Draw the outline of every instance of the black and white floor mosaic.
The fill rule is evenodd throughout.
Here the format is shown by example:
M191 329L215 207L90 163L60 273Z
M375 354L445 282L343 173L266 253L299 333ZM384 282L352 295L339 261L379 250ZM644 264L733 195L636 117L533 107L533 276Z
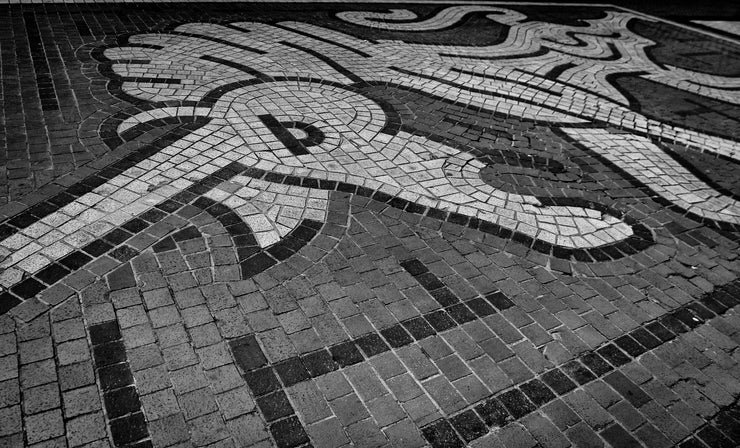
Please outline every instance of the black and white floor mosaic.
M0 64L2 71L0 206L0 446L137 447L365 446L412 447L719 447L740 445L740 258L740 41L614 6L514 4L187 3L0 5Z

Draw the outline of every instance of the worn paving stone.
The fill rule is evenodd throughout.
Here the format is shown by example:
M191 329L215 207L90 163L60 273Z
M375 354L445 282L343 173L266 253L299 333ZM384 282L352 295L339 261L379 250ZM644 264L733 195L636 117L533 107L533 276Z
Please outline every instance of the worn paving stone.
M66 426L67 436L70 446L78 446L98 440L105 439L107 435L105 425L105 420L102 412L98 412L78 417L67 422Z
M146 2L125 10L114 4L61 4L43 0L44 4L2 5L0 44L3 76L0 143L0 445L17 446L428 446L737 446L740 339L740 181L740 103L735 80L740 74L740 49L722 19L727 10L677 12L659 5L641 5L650 18L616 6L412 4L390 10L374 4L219 4ZM692 21L711 14L717 21Z
M61 409L55 409L45 412L28 416L24 418L24 423L26 439L30 443L40 442L55 437L65 434L65 426L62 417Z

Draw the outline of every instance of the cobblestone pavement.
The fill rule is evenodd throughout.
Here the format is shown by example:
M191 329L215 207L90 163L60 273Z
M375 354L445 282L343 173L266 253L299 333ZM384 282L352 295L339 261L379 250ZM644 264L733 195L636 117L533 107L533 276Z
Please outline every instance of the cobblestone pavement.
M365 447L740 447L740 202L740 43L614 7L519 5L240 4L54 5L0 5L0 55L2 75L0 213L0 447L360 446Z

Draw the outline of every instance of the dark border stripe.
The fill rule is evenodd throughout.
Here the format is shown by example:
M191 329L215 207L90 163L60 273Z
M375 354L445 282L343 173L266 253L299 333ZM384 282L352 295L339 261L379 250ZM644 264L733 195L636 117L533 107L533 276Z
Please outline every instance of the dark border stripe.
M537 197L546 206L568 206L589 208L621 219L633 229L633 235L619 242L592 248L576 249L553 245L521 233L477 218L420 205L380 191L342 182L272 173L257 169L250 169L244 175L274 182L325 190L333 190L355 194L366 197L410 213L471 228L508 240L521 244L528 248L560 259L592 262L617 260L639 252L654 244L654 239L649 229L630 216L605 205L579 198L567 198Z
M619 39L622 35L618 32L613 32L609 34L603 34L593 33L574 31L566 31L565 34L577 43L567 43L561 42L551 38L543 38L542 40L555 44L573 47L579 47L581 48L586 47L590 44L578 36L585 36L601 38L614 39Z
M637 408L651 399L644 392L617 369L665 343L740 304L740 280L736 280L619 337L526 381L486 398L447 418L440 419L419 429L433 447L463 446L488 432L489 428L503 426L510 421L519 419L578 387L601 378ZM293 419L295 412L285 396L285 388L369 360L376 355L412 344L468 322L517 306L499 290L494 292L462 302L417 259L407 259L400 263L440 304L445 303L443 308L349 340L272 364L264 356L254 335L232 341L230 348L274 436L273 421Z
M570 62L558 65L554 67L542 76L547 79L554 81L561 75L566 71L577 66L577 64ZM560 80L556 82L561 82Z
M502 60L517 59L528 58L546 55L550 50L546 47L540 47L539 49L529 53L524 54L512 55L490 56L461 55L449 53L441 53L440 56L443 57L447 57L467 59L486 60Z
M736 399L733 403L721 409L705 423L678 444L681 448L700 447L704 446L698 440L703 441L708 447L736 447L740 446L740 399Z
M175 78L168 78L146 77L122 77L121 80L123 82L132 82L141 83L158 84L173 85L177 85L181 84L181 79Z
M320 60L350 80L354 83L364 83L365 81L360 77L336 62L332 59L312 49L287 41L278 42L282 45L293 48L306 53Z
M26 27L26 31L35 73L35 78L40 99L41 105L43 111L50 111L59 110L59 106L55 89L47 59L43 42L34 11L33 12L24 12L23 17Z
M295 29L281 23L276 23L271 26L282 29L286 31L300 35L341 48L356 54L364 58L369 58L372 56L362 51L341 43L337 42L300 30Z
M468 442L488 432L488 427L501 426L513 419L519 419L559 396L566 394L577 387L602 378L634 405L638 407L651 399L642 390L616 369L645 353L691 330L740 303L740 279L701 297L634 330L549 370L535 378L522 383L473 405L447 419L439 420L421 429L433 447L457 446L464 440ZM400 348L440 333L446 330L509 308L516 305L501 292L497 291L462 302L420 261L412 258L400 262L401 266L421 284L444 308L405 321L377 332L369 333L342 343L288 359L272 365L263 357L246 357L239 361L250 388L257 397L266 397L263 401L271 403L284 395L283 389L317 377L365 361L392 348ZM611 428L609 435L619 428Z
M106 254L123 264L140 253L125 243L143 230L188 206L196 207L207 212L221 223L230 235L237 253L242 278L247 279L288 258L305 246L323 228L323 223L306 218L294 229L278 242L264 249L258 246L248 225L231 208L203 196L211 189L239 174L254 174L254 170L236 162L232 162L184 190L116 228L82 248L67 255L30 276L0 295L0 312L5 313L23 301L34 297L43 291L94 260ZM191 226L164 237L152 245L156 253L175 248L175 242L198 237L200 234L195 227ZM281 180L290 183L282 175ZM271 180L268 174L265 180ZM265 175L261 171L260 178Z
M284 391L284 387L288 387L291 383L280 384L273 368L268 366L268 362L254 335L250 335L230 340L229 345L237 365L242 370L242 375L256 400L257 405L264 419L267 423L269 430L279 448L290 448L309 443L309 438L304 429ZM305 370L301 370L299 365L285 365L287 361L279 365L296 369L289 373L295 377L301 377L306 374Z
M141 446L148 442L149 436L148 428L140 400L128 362L126 350L118 324L115 319L107 322L91 325L89 331L93 348L95 370L100 381L106 413L106 418L115 446L119 447L136 445Z
M579 141L559 128L551 128L553 132L596 159L601 163L618 174L635 188L639 190L653 201L662 206L680 215L682 215L696 222L715 230L724 231L723 236L734 241L740 241L740 225L711 219L700 216L681 207L671 202L653 190L647 185L621 168L601 154L591 149L583 143ZM662 143L654 139L652 143L663 149ZM664 150L673 160L677 159L671 155L672 151L668 150ZM577 128L577 126L568 126L568 128Z
M533 379L490 397L447 418L442 418L420 429L433 448L441 448L451 446L461 446L463 440L469 442L488 432L488 428L500 427L513 420L518 420L558 397L568 393L575 388L602 378L635 407L639 407L651 399L641 389L616 369L635 360L641 355L692 330L713 318L722 315L731 308L740 304L740 280L735 280L677 309L641 326L627 334L606 343L596 349L585 352L576 360L571 360L544 373Z
M87 37L92 36L92 32L86 22L83 13L78 13L76 14L71 14L76 28L78 32L81 37Z
M352 85L347 85L322 79L300 76L283 76L273 78L239 81L216 88L195 105L204 108L212 105L225 93L238 88L257 84L261 82L282 81L316 82L346 89L353 92L364 94L363 90L370 86L381 85L414 92L450 104L457 104L468 108L472 106L441 97L413 88L392 83L368 82L360 79ZM96 47L90 55L100 62L99 71L105 76L111 79L109 87L113 94L127 101L147 105L151 103L141 101L128 95L121 91L120 86L121 78L112 71L111 67L114 62L104 56L105 47ZM667 201L660 201L661 205L669 204L671 210L699 223L720 231L736 233L738 235L723 235L733 240L740 240L740 225L732 224L701 217ZM381 132L395 134L401 127L413 133L418 133L415 129L403 126L397 113L389 103L376 98L370 98L379 103L388 118L386 124ZM334 61L309 49L287 42L280 42L286 45L293 46L303 51L316 53L316 57L321 57L325 62L337 65ZM632 176L627 175L628 180L637 183L641 190L647 190L650 197L662 199L648 187L638 181ZM658 139L647 133L636 130L630 130L636 135L648 137L655 143L659 145ZM254 75L254 70L231 62L230 66ZM475 112L486 112L496 115L495 111L477 108ZM578 125L574 124L569 127L593 127L593 124ZM590 257L597 261L606 261L601 254L598 258ZM127 43L125 38L117 45L136 45ZM580 147L590 154L598 154L582 146ZM432 136L425 135L435 141L440 141ZM543 77L532 73L521 71L531 75ZM602 96L594 94L610 101L612 100ZM625 175L622 169L616 171ZM666 140L676 143L672 138ZM615 166L610 162L606 166ZM565 273L569 273L570 269L566 269ZM601 123L597 119L594 123ZM559 128L552 128L557 132ZM542 250L532 247L536 250Z
M34 205L0 224L0 237L6 238L31 225L43 218L53 213L113 178L119 174L158 152L206 123L207 119L195 117L189 123L187 119L180 128L173 130L148 145L142 147L99 171L68 187L64 191ZM137 131L126 135L130 137L135 137L144 132L143 126Z
M257 115L262 122L280 141L293 155L298 156L311 154L300 141L290 133L272 114Z
M460 214L423 206L380 191L341 182L287 175L246 167L236 162L232 162L183 191L166 200L85 247L71 253L12 287L0 296L0 309L6 312L24 300L31 298L106 252L123 263L139 253L132 248L122 244L146 227L189 204L206 210L222 222L233 238L239 255L242 276L248 278L291 256L315 236L324 224L306 219L280 242L263 250L258 248L249 228L233 210L202 195L214 187L238 174L275 183L354 194L371 199L410 213L471 228L515 242L557 258L567 259L590 256L589 260L608 261L636 253L654 244L653 236L647 228L626 216L622 218L632 226L634 235L618 243L587 249L572 249L551 245L492 223ZM121 171L114 169L106 169L82 182L74 185L54 198L61 198L60 204L68 203ZM618 212L596 203L570 198L545 198L545 205L581 205L618 216ZM31 214L20 214L10 221L22 218L30 220L17 225L29 225L39 218ZM139 151L123 161L125 166L147 156ZM12 227L0 225L0 233L6 228L9 236L16 232ZM52 213L45 208L38 213ZM570 271L569 265L558 269ZM148 151L158 151L155 146Z
M616 61L623 57L617 48L615 44L609 43L606 45L610 52L610 54L606 56L598 57L590 57L589 60L610 61ZM552 51L563 54L569 56L575 57L579 57L578 55L557 49L552 49Z

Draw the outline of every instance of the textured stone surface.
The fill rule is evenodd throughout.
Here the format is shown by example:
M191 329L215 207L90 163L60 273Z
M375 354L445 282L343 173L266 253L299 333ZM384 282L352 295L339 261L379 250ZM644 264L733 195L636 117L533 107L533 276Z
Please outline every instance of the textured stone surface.
M1 446L365 446L443 447L732 446L740 444L738 343L740 339L740 250L739 44L616 8L416 4L390 10L381 4L269 5L86 5L0 6L0 46L3 76L0 146L0 428Z

